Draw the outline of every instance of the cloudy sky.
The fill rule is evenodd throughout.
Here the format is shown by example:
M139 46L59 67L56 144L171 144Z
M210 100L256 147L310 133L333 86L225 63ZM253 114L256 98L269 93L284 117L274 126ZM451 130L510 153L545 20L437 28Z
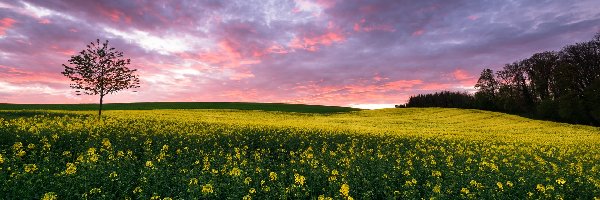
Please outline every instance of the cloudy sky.
M119 1L95 0L62 1L58 0L40 1L0 0L0 103L92 103L98 100L93 96L76 96L74 90L69 88L69 80L60 74L71 55L84 49L86 44L97 39L106 40L132 60L131 68L138 69L142 85L137 93L126 91L107 96L105 102L213 101L276 102L354 106L383 106L404 103L410 95L444 90L471 91L482 68L500 69L504 64L527 57L536 52L559 49L565 45L588 40L600 29L600 0L555 0L507 1L442 0L438 1L416 0L376 0L372 1L340 0L260 0L205 1L189 0L170 1L154 0Z

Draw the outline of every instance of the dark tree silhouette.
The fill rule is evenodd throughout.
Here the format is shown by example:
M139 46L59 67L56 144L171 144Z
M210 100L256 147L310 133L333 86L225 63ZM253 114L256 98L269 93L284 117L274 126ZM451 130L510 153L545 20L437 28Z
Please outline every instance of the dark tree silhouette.
M133 73L138 70L125 67L130 64L130 59L123 59L123 53L116 50L108 45L108 40L101 44L99 39L87 45L87 49L83 50L77 55L72 56L68 61L71 66L63 64L65 68L62 74L66 76L73 82L70 87L76 90L77 95L85 94L88 95L100 95L100 101L98 114L101 116L104 95L112 94L122 90L133 88L139 88L139 77Z
M467 107L471 106L480 109L506 112L566 122L595 125L600 126L600 31L589 41L565 46L559 51L549 51L535 54L528 58L508 64L495 73L490 69L484 69L475 87L477 91L472 99L466 94L443 92L431 94L420 94L410 98L407 107ZM474 105L470 104L471 100L475 102Z
M475 86L478 91L475 95L475 100L477 107L482 108L489 108L493 111L494 103L496 99L496 95L498 92L498 83L494 77L493 70L489 69L484 69L481 74L479 79Z
M597 33L591 41L583 42L565 46L558 52L552 51L534 54L529 58L506 65L496 73L497 77L493 77L488 69L483 71L480 80L476 86L478 93L488 94L490 90L481 83L482 79L487 80L482 83L488 83L495 79L498 89L492 104L478 106L482 109L524 114L537 117L575 123L600 125L600 33ZM487 95L476 95L476 101L484 101Z
M420 94L415 96L411 96L408 101L403 107L438 107L461 108L475 108L474 103L474 97L465 92L460 92L442 91L431 94ZM396 108L402 108L401 106L397 105Z

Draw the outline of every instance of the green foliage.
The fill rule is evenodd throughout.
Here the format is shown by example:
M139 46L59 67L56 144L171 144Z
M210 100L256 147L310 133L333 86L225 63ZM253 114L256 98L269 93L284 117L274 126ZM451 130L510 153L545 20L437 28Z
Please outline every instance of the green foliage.
M445 199L592 199L600 196L600 128L538 121L500 113L475 110L449 109L421 109L407 108L328 114L312 114L239 110L145 110L107 111L102 121L92 116L92 111L36 111L44 114L31 117L33 111L0 111L0 116L11 115L11 119L0 119L0 198L13 199L234 199L310 199L331 197L335 199L418 199L431 197ZM27 117L13 118L23 112Z

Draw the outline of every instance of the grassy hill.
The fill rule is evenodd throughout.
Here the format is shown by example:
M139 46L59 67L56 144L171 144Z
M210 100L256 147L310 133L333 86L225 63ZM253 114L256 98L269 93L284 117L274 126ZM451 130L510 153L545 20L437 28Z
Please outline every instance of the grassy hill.
M140 103L112 103L103 105L103 110L142 110L165 109L225 109L248 110L278 111L285 112L318 113L329 113L346 112L360 110L354 108L334 106L311 105L299 104L269 103L227 102L144 102ZM81 111L94 110L98 110L98 104L0 104L0 110L76 110Z
M328 113L306 112L275 112L258 109L206 109L108 110L102 120L97 119L93 110L0 111L0 193L9 199L38 199L46 195L69 199L76 198L109 199L121 198L160 199L168 198L203 199L309 199L318 197L340 199L417 199L434 197L440 199L591 199L600 196L600 128L535 120L507 114L476 110L437 108L407 108Z

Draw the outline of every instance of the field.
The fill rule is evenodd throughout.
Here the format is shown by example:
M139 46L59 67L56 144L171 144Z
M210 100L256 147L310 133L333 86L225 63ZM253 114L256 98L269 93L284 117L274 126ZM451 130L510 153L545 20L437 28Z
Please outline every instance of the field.
M69 109L57 110L39 105L32 108L45 110L4 110L0 112L0 198L9 199L268 199L416 199L426 198L447 199L589 199L600 198L600 128L533 120L516 116L488 111L439 108L360 110L339 107L297 106L290 110L276 111L271 106L287 106L264 104L237 104L238 108L224 107L217 109L191 109L175 105L168 107L186 109L152 109L151 105L142 110L108 110L100 121L92 109ZM23 109L9 104L0 105L1 109Z

